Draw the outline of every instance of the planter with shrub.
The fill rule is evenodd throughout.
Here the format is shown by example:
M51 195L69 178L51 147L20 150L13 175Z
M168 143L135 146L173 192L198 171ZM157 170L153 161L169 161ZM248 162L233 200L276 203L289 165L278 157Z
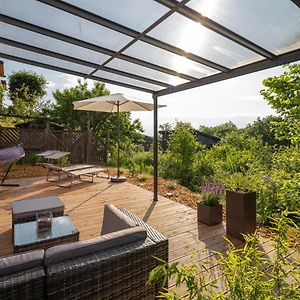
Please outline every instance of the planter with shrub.
M203 199L197 203L197 210L198 222L202 222L208 225L214 225L222 222L222 204L220 204L221 198L221 196L217 194L211 193L208 193L204 194Z

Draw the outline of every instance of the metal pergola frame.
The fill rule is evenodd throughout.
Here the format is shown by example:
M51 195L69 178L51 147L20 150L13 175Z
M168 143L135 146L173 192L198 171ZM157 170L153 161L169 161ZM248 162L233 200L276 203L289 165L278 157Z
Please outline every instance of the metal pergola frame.
M54 39L109 56L106 60L100 64L78 58L70 54L63 54L58 51L52 51L30 44L0 36L0 43L8 46L68 62L89 68L93 70L88 74L67 68L8 53L0 53L0 57L10 60L91 79L125 87L152 94L154 105L154 148L153 153L154 157L154 200L158 201L158 97L163 96L231 78L278 66L283 64L300 60L300 49L277 55L235 32L223 26L186 5L191 0L151 0L165 7L167 11L154 22L141 32L135 30L74 5L60 0L35 0L41 5L45 5L109 29L131 38L132 39L117 52L100 46L62 33L0 13L0 22ZM231 69L216 62L184 50L148 35L150 31L157 27L175 12L188 19L198 23L217 34L260 56L261 60L250 63ZM181 73L169 68L125 54L124 51L140 41L169 53L180 56L208 68L214 72L213 74L202 78L197 78L189 74ZM184 83L174 86L165 81L114 68L107 66L115 58L169 76L175 76L183 79ZM156 91L141 85L128 83L113 79L110 79L96 75L96 71L102 71L126 78L160 88ZM295 4L295 9L300 9L300 0L285 0Z

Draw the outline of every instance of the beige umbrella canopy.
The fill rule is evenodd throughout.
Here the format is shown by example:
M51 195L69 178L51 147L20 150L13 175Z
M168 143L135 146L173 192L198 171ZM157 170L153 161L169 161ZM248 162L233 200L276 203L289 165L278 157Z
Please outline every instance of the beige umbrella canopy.
M154 105L151 103L144 102L137 99L136 98L119 93L105 96L101 96L74 102L74 109L79 110L105 112L116 112L118 116L117 118L118 122L117 124L118 140L118 170L117 177L113 178L112 177L112 181L126 181L126 177L120 176L120 132L119 116L119 112L142 111L150 111L154 109ZM165 105L158 105L158 108L165 107Z

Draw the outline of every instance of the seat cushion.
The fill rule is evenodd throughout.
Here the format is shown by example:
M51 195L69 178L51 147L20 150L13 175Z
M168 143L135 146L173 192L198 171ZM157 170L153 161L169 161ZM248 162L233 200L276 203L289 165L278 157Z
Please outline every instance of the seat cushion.
M105 205L104 210L102 227L101 231L101 235L104 235L113 232L133 227L137 226L137 224L130 218L113 205Z
M64 211L64 204L58 197L54 196L51 196L47 197L33 199L23 200L16 201L12 203L12 211L13 217L25 217L34 215L36 213L44 211L50 211L55 212Z
M30 252L16 255L2 258L0 260L0 276L10 275L10 274L19 272L31 269L38 267L43 267L44 254L44 250L36 250Z
M46 267L51 265L57 263L70 259L82 256L91 254L93 253L127 244L141 240L144 240L147 236L146 230L141 227L137 226L136 227L130 228L123 230L100 236L99 237L87 240L55 246L46 250L45 255L45 265Z

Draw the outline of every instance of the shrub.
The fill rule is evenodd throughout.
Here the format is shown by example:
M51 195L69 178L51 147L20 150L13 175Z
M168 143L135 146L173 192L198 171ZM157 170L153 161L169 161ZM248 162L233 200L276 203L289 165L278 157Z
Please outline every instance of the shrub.
M164 292L161 292L160 298L177 300L182 299L208 300L217 299L225 300L258 299L264 300L269 299L291 299L295 300L300 298L300 272L299 263L293 258L288 255L288 231L291 226L299 233L299 228L286 216L287 212L283 212L279 217L272 220L274 226L273 230L275 235L273 242L275 251L274 256L271 260L261 249L257 234L245 235L245 245L241 248L236 248L228 239L229 249L226 254L218 253L214 254L219 258L220 268L220 274L216 277L213 268L206 267L211 263L209 258L203 260L199 263L193 262L189 264L176 262L171 264L161 261L163 263L151 271L149 275L148 284L162 279L165 285L168 279L174 280L176 287L180 287L183 295L178 295L175 291L165 288Z
M168 181L166 184L167 189L171 190L175 190L177 188L177 184L176 181Z
M221 195L213 193L205 193L202 197L200 201L202 203L205 205L210 206L218 206L220 203L222 198Z
M26 162L32 165L34 165L39 161L40 157L38 155L34 154L30 154L26 156Z
M61 167L65 167L70 165L69 157L67 156L63 157L58 160L58 165Z
M147 180L150 176L148 174L142 173L143 174L138 174L137 178L138 178L139 181L143 181L142 182Z

